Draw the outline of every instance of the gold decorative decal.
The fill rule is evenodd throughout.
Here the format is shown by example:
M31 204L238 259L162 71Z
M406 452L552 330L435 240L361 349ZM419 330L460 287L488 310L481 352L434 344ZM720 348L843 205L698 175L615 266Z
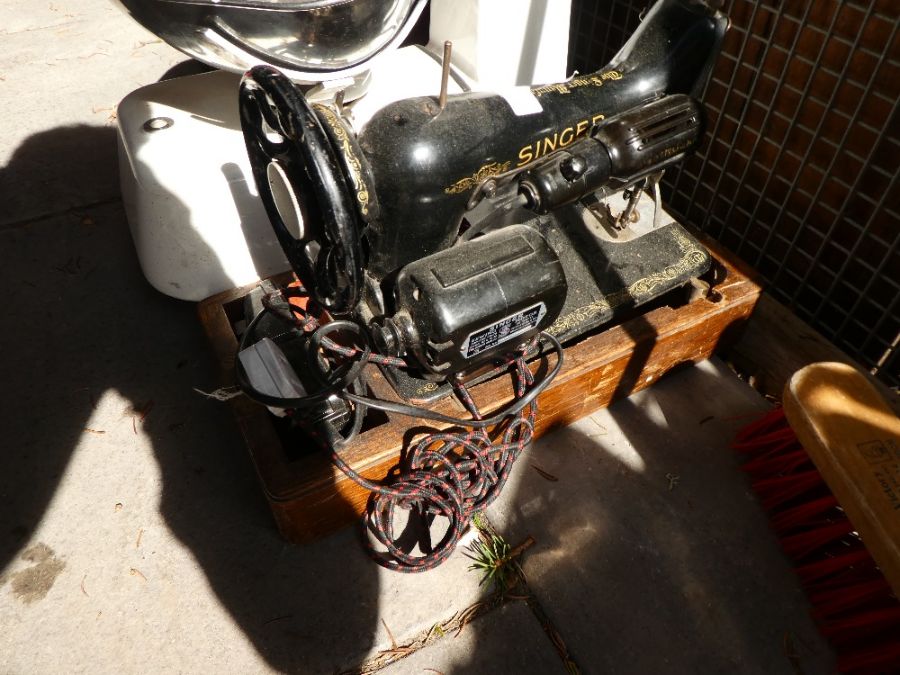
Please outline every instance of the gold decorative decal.
M612 70L585 76L577 76L564 82L541 86L531 89L535 96L540 97L545 94L553 92L560 94L569 94L573 90L578 88L590 86L595 87L602 87L608 81L616 81L622 79L622 73L615 70Z
M455 195L469 190L488 178L497 176L509 170L511 163L512 162L508 161L503 163L495 162L490 163L483 166L470 176L465 177L459 180L452 185L444 189L445 194Z
M438 385L433 382L426 382L416 391L416 395L420 396L424 396L438 389Z
M679 262L674 265L667 266L664 270L638 281L628 287L629 293L632 297L646 296L651 294L656 288L666 282L675 279L681 274L690 270L703 262L706 258L706 254L699 250L695 249L686 254Z
M597 114L589 118L583 119L574 124L559 131L554 132L552 136L546 136L522 148L518 154L519 161L516 167L522 167L558 149L564 148L583 136L595 125L606 118L604 114Z
M660 271L633 283L627 287L574 310L565 316L557 319L547 330L551 334L560 335L590 320L598 315L616 308L631 299L640 299L649 295L659 286L695 268L706 260L708 255L705 251L693 247L693 243L681 232L675 228L673 235L684 255L678 262Z
M598 123L605 119L605 114L596 114L591 117L583 119L552 134L542 137L523 147L518 151L516 168L525 166L555 151L566 147L589 132ZM587 86L600 87L606 82L620 80L623 76L621 72L613 70L575 78L565 82L533 88L532 92L537 96L553 91L562 94L568 94L574 89ZM511 162L494 162L483 166L475 173L459 180L443 190L447 194L453 195L470 190L488 178L497 176L509 170Z
M362 164L353 151L346 129L332 109L320 104L315 104L314 107L328 123L345 157L346 163L350 171L356 196L362 215L367 216L370 196L362 174Z
M585 323L593 317L610 310L613 305L606 298L602 298L587 305L580 307L563 317L559 317L546 331L554 336L558 336L573 328ZM619 291L608 297L612 299L625 291Z

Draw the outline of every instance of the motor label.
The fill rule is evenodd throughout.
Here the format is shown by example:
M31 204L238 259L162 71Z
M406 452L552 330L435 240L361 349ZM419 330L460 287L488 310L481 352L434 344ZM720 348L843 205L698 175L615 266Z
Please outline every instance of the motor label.
M542 302L511 315L477 331L470 333L461 347L461 351L465 358L470 359L482 353L529 331L537 326L546 313L546 305Z

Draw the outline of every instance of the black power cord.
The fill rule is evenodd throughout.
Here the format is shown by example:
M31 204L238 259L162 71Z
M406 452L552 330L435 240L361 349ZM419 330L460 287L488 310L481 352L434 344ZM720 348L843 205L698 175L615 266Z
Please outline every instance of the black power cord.
M487 507L501 492L514 462L532 439L536 414L536 400L561 370L564 350L556 338L542 331L527 347L488 373L488 377L512 370L516 398L511 404L489 417L483 418L462 380L453 380L454 392L471 415L470 419L444 415L422 407L365 396L364 368L369 363L405 368L404 360L374 353L366 329L355 321L341 320L320 325L308 312L286 301L287 297L306 297L304 289L293 287L263 298L263 308L248 324L240 340L239 352L250 346L262 317L271 314L309 335L308 365L323 387L317 393L295 398L272 397L253 388L239 358L235 360L236 381L247 396L269 407L302 410L321 405L335 396L353 404L351 420L339 432L326 422L312 431L317 440L330 451L332 461L343 473L371 492L365 523L370 534L387 550L379 550L367 539L370 554L380 565L402 572L423 571L435 567L450 556L473 514ZM339 451L359 434L367 408L454 425L472 431L431 433L418 441L408 454L399 477L386 485L363 478L346 463ZM439 542L431 546L421 546L422 556L413 556L399 545L392 530L396 507L419 513L427 525L439 514L449 520L448 529ZM541 339L548 341L557 357L554 365L537 382L525 362L526 354L536 349ZM349 333L361 341L360 347L341 345L330 337L336 333ZM319 355L322 351L346 360L327 372ZM493 439L487 428L495 427Z
M363 339L366 346L361 350L345 348L345 355L358 354L358 358L346 373L334 380L323 382L323 389L314 394L296 398L273 397L257 390L251 385L239 360L235 362L237 382L243 392L251 398L267 406L289 409L310 407L320 405L334 395L357 404L386 412L473 428L484 428L496 425L527 407L549 386L562 367L564 350L558 340L549 333L541 332L539 338L548 341L557 357L555 365L525 395L489 418L479 419L459 418L438 413L429 409L399 402L386 401L352 393L346 390L352 382L358 380L365 366L370 362L401 367L407 366L403 360L375 354L372 350L370 340L364 328L354 321L342 320L327 323L314 329L311 339L310 363L316 373L321 375L321 368L312 359L316 349L321 346L336 352L333 341L329 346L327 335L340 330L350 330ZM240 340L239 353L249 346L250 338L259 322L266 313L275 311L265 306L248 325ZM501 372L510 366L515 359L511 359L496 369L493 374Z

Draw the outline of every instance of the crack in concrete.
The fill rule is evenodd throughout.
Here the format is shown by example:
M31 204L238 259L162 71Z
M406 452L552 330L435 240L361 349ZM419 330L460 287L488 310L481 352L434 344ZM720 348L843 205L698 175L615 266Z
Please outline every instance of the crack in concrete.
M25 218L15 221L4 223L0 223L0 233L11 231L41 224L46 221L69 215L80 215L82 212L109 205L122 202L120 197L113 197L112 198L104 199L79 206L66 208L61 210Z

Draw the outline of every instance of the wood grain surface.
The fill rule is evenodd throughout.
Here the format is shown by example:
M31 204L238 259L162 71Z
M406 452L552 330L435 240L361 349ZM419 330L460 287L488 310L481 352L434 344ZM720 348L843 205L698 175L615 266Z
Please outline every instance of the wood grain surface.
M714 243L703 241L717 260L713 294L675 309L664 305L566 347L563 368L549 388L540 395L537 436L576 420L648 386L674 368L706 359L717 349L734 341L756 304L761 290L748 269L728 259ZM281 534L291 542L310 542L350 523L365 510L368 492L342 474L321 451L292 460L287 453L266 409L243 396L230 401ZM397 465L401 452L416 432L426 432L447 427L436 423L423 427L418 420L391 414L387 422L362 433L343 453L351 466L368 479L381 480ZM199 315L222 368L225 384L233 384L233 365L238 342L226 311L253 289L253 285L217 295L199 304ZM512 398L509 378L501 377L475 386L471 392L482 411L497 410ZM391 392L381 373L372 366L368 373L371 389L382 396ZM464 408L450 397L432 405L433 410L460 416ZM530 364L534 372L553 363L539 357Z

